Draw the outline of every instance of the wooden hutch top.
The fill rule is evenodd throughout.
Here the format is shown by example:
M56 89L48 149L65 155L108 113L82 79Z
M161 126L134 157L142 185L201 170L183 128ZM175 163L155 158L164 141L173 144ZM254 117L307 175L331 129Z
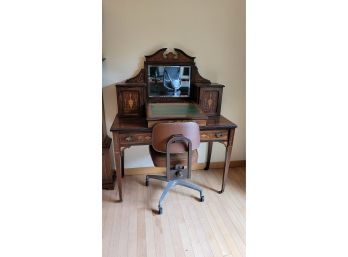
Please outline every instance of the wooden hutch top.
M222 95L224 85L212 83L208 79L201 77L194 61L195 57L190 56L180 49L174 48L174 52L170 52L166 53L167 48L163 48L150 55L145 56L144 66L137 75L121 83L116 84L118 109L118 117L146 117L146 104L153 103L192 103L197 104L202 111L207 117L218 116L220 115ZM164 85L163 66L164 72L174 66L178 71L185 69L187 80L187 89L181 88L184 93L176 97L164 95L153 95L152 89L157 86L150 84L159 81ZM157 81L155 77L155 82L151 82L150 77L151 69L162 74Z

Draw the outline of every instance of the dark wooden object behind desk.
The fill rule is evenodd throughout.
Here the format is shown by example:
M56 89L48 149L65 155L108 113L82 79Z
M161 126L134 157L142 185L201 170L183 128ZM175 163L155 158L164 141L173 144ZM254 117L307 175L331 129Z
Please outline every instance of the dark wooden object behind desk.
M104 104L102 99L102 188L105 189L114 189L116 176L115 177L115 172L112 168L111 162L112 154L111 147L112 143L112 139L107 135L106 128L105 119Z

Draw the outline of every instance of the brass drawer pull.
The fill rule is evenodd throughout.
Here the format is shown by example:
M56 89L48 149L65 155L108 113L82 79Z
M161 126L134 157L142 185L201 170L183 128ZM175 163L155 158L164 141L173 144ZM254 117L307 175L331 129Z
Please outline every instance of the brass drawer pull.
M215 135L218 139L219 138L223 136L223 133L222 132L219 132L215 133Z
M124 139L128 142L132 141L132 136L128 136Z

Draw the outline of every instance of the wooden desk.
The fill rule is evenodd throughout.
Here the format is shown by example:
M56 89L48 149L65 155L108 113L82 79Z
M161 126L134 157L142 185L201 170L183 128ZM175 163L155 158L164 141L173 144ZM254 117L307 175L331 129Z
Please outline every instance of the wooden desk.
M116 169L117 181L120 199L122 202L122 182L121 175L124 168L124 149L138 145L150 145L152 141L152 128L149 128L147 122L146 117L126 118L121 118L117 115L110 129L113 135L113 139ZM208 170L209 168L213 142L218 142L224 144L226 148L225 157L225 161L222 179L222 185L219 193L223 192L225 187L225 183L228 174L233 142L235 129L237 125L222 116L209 117L205 126L200 126L201 142L208 142L208 149L206 165L205 169Z
M116 85L118 113L110 130L112 131L113 137L116 171L120 199L122 202L122 181L121 179L124 168L124 149L136 145L150 145L152 142L152 127L156 122L164 120L192 120L198 123L200 127L201 142L208 142L208 149L207 160L205 170L209 169L211 155L213 142L218 142L224 144L226 148L225 158L225 162L220 193L224 192L225 182L228 173L233 141L236 124L228 120L224 117L220 115L223 89L224 85L213 83L201 76L194 61L195 57L190 56L180 49L174 48L174 52L166 53L166 48L163 48L150 55L145 55L144 68L140 70L136 76ZM164 82L165 78L164 71L165 67L178 68L184 72L174 81L189 81L189 88L184 89L188 85L180 87L180 93L176 94L170 93L176 90L172 78L168 76L173 87L168 87ZM157 109L162 104L173 107ZM198 111L194 111L193 105L199 106ZM155 109L150 110L151 104L155 104ZM185 111L179 106L186 106ZM156 84L157 89L153 90ZM158 82L153 83L153 79ZM162 94L162 91L168 93ZM189 71L186 75L185 71Z

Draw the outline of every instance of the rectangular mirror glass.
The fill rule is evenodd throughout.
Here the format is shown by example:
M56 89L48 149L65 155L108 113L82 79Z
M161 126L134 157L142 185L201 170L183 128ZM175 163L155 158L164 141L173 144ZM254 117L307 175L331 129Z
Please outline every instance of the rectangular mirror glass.
M155 65L148 65L147 77L148 83L148 89L149 97L190 97L190 88L191 66L177 66Z

